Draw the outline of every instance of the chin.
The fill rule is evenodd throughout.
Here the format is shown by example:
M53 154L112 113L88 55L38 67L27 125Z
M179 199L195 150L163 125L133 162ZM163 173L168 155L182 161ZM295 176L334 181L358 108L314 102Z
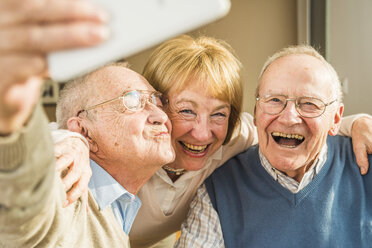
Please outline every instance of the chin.
M196 162L190 162L186 164L188 165L184 165L183 168L184 168L188 171L197 171L203 168L204 168L205 164L204 160L203 162L199 162L195 163Z
M289 157L284 157L286 158L280 157L279 158L275 158L271 161L275 161L275 163L271 163L273 167L281 171L290 171L295 170L302 166L302 164L296 159L292 159Z
M163 165L172 163L175 159L175 153L173 147L169 147L171 148L164 150L165 151L161 152L162 156Z

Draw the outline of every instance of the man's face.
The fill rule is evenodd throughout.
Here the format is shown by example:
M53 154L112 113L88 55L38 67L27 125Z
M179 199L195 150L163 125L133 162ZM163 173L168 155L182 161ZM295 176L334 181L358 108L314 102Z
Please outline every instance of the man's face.
M321 149L325 144L328 132L333 135L337 133L337 127L342 115L343 107L338 108L338 103L336 102L327 107L324 114L315 118L305 118L299 115L295 107L294 101L288 101L286 108L280 114L274 115L265 114L256 103L255 123L257 127L260 149L264 155L274 167L299 181L317 157ZM259 91L259 96L270 95L285 95L289 98L293 98L301 96L315 97L327 103L337 99L328 69L317 58L307 55L290 55L278 59L269 66L261 78L261 85ZM292 138L284 138L279 136L295 135Z
M90 149L95 156L102 160L106 163L118 167L122 164L130 164L139 170L154 167L159 167L174 160L174 151L171 145L170 137L171 127L170 122L166 114L158 107L151 103L147 102L142 110L136 111L130 111L124 107L120 99L111 103L90 110L94 115L90 129L92 140L97 144ZM132 90L136 90L155 91L144 78L135 72L125 68L116 66L112 66L97 72L93 79L97 87L95 92L99 92L100 99L95 100L95 104L118 97L125 91Z

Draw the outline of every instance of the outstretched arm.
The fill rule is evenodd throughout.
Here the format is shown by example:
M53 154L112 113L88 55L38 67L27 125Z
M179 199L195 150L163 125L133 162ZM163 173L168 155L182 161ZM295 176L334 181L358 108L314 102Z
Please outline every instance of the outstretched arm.
M0 141L0 247L34 247L43 233L34 233L43 228L48 228L53 220L47 213L55 208L56 203L62 201L62 197L58 201L48 202L54 184L55 174L54 162L51 141L41 105L37 103L42 82L41 78L46 72L46 63L45 56L47 52L68 48L92 45L96 44L103 40L103 13L93 6L85 1L56 0L1 0L0 6ZM42 216L39 222L34 219L35 215ZM39 211L47 206L48 211ZM64 196L62 192L55 197Z

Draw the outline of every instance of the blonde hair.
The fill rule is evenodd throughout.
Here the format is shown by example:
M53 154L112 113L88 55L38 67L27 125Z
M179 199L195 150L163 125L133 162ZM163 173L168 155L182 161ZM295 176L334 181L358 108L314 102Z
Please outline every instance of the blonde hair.
M61 92L57 103L56 110L56 117L59 128L67 129L67 121L72 117L76 116L79 111L84 109L88 107L97 101L101 97L105 98L97 90L96 84L90 82L92 76L99 71L103 70L108 67L113 66L117 66L127 68L129 67L128 63L124 62L114 62L103 66L90 73L77 78L67 83L66 84ZM94 119L94 114L87 114L87 119Z
M242 110L242 85L240 73L241 69L241 64L230 47L226 42L209 37L202 36L195 39L187 35L185 35L169 40L161 45L153 52L144 68L143 75L156 90L161 92L166 96L170 90L177 93L188 87L189 82L196 78L205 84L206 88L211 95L216 98L230 103L231 107L231 111L228 124L228 129L224 144L230 140L233 132L239 125L240 121L239 117Z
M266 60L259 76L259 83L256 89L256 97L260 96L259 95L259 91L261 83L261 79L264 73L270 65L276 60L282 57L293 55L307 55L315 57L323 63L328 71L331 77L332 83L334 87L335 92L337 96L337 100L340 104L342 101L342 93L341 84L337 73L335 70L325 59L316 49L311 46L307 45L299 45L287 47L277 52Z

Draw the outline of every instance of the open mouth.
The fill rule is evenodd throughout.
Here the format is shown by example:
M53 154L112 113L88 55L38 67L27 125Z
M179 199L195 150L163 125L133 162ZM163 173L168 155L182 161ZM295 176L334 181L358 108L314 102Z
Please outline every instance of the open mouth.
M194 145L182 142L183 141L179 141L180 144L188 151L195 154L203 153L208 147L210 145Z
M275 142L281 146L289 148L294 148L300 145L305 139L303 135L297 134L287 134L279 132L272 132L271 134Z

